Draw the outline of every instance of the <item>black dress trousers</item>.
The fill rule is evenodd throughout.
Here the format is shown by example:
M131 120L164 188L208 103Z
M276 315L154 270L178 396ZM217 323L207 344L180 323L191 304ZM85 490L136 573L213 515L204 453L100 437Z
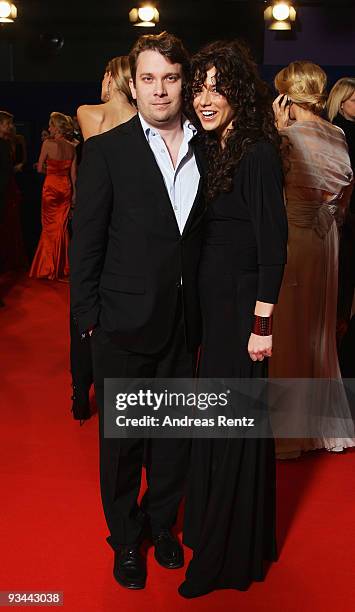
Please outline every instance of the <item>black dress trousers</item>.
M146 472L148 488L139 507L137 500L139 494L145 444L145 439L116 439L104 437L104 377L120 378L153 378L192 377L194 373L195 356L186 349L181 295L179 291L174 328L168 343L162 351L154 355L139 354L122 349L101 327L96 327L91 338L94 369L94 381L100 419L100 478L102 501L106 519L110 532L109 542L114 550L121 545L138 543L145 519L149 520L153 534L163 528L171 528L175 521L179 504L184 491L185 478L188 466L190 444L188 440L180 439L153 439L147 441L146 458Z

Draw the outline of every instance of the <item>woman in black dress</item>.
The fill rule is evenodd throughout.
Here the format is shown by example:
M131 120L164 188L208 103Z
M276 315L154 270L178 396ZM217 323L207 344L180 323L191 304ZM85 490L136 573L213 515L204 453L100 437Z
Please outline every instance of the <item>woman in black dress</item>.
M340 230L339 258L338 313L337 332L341 372L344 378L355 378L355 317L353 305L355 286L355 187L351 196L349 208L346 212L343 225ZM352 171L355 176L355 77L344 77L337 81L331 90L327 102L328 114L330 121L342 129L346 138Z
M266 364L264 358L271 355L272 345L271 327L273 306L277 300L286 259L287 225L283 196L283 179L278 136L266 87L258 76L255 64L244 47L236 41L230 43L218 42L207 46L193 58L191 96L195 112L204 130L208 163L207 198L209 202L199 280L203 325L203 340L199 375L203 378L253 378L266 376ZM186 581L178 588L181 596L192 598L220 588L247 589L252 580L261 580L264 576L264 561L276 559L275 530L275 474L274 441L270 438L259 439L228 438L224 439L198 439L193 441L190 476L188 486L185 518L184 541L195 552L186 574Z

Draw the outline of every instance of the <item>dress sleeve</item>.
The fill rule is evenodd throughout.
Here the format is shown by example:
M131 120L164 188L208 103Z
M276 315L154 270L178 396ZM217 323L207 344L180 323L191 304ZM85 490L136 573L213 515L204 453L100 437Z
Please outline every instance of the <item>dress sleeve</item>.
M244 182L244 197L250 211L251 219L255 232L259 273L257 299L259 301L276 304L282 280L283 272L287 257L287 247L288 227L283 192L283 179L282 160L271 143L258 143L247 156L246 160Z

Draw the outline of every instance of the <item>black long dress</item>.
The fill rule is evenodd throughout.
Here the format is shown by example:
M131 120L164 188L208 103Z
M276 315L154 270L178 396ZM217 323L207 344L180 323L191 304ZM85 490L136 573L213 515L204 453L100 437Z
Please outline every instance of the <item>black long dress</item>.
M266 362L252 362L247 351L256 300L276 304L286 258L287 223L283 197L283 178L280 158L272 145L263 141L254 145L242 159L235 173L233 192L218 195L207 211L204 245L200 267L199 280L203 325L203 337L200 376L204 378L265 377ZM193 441L190 473L186 501L184 542L195 551L185 579L197 592L221 588L247 589L252 580L261 580L264 576L264 560L276 560L275 527L275 464L273 439L197 439Z
M339 359L341 371L344 378L355 378L355 314L351 316L355 287L355 187L351 196L349 207L340 231L339 256L338 299L338 319L342 319L348 322L349 326L347 332L340 342L339 351ZM334 118L333 123L338 126L344 131L347 143L352 170L355 176L355 122L347 119L340 114Z

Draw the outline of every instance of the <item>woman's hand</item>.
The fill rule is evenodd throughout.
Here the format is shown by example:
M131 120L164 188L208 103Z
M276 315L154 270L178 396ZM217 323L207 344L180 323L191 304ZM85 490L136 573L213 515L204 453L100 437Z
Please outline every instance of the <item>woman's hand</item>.
M251 333L249 340L248 346L248 350L250 358L254 361L260 361L264 360L264 357L271 357L272 353L272 335L266 336L261 336Z
M275 119L275 123L278 130L286 127L289 125L290 115L290 108L288 103L289 101L287 95L281 94L273 101L273 108Z

